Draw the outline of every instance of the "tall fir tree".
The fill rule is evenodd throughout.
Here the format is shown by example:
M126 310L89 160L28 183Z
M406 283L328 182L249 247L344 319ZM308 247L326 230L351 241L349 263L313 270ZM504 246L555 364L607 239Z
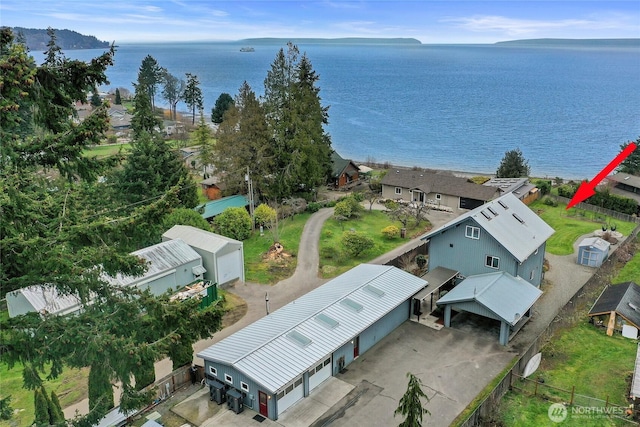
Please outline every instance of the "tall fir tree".
M65 421L65 416L58 397L56 393L52 389L50 400L51 405L49 409L50 415L50 421L52 425L58 425Z
M116 88L115 93L115 99L114 101L115 105L120 105L122 104L122 100L121 95L119 88Z
M202 92L199 86L199 81L197 76L190 73L186 73L186 84L183 93L183 99L184 101L190 109L192 114L192 124L195 124L196 111L200 111L203 107L203 101L204 103Z
M185 88L185 82L177 77L173 75L166 70L164 70L162 77L163 88L162 91L162 97L168 102L172 120L177 120L177 105L183 96Z
M636 148L620 165L619 170L620 172L640 176L640 148ZM631 142L620 145L621 151L625 150ZM637 146L640 146L640 137L635 141Z
M164 70L158 63L157 60L150 55L148 55L142 60L138 75L138 84L144 89L152 110L155 112L155 98L158 85L162 82Z
M426 402L429 402L429 397L422 391L422 383L420 379L411 373L407 373L407 378L409 378L407 389L405 393L399 401L399 405L394 412L394 417L399 414L404 416L405 420L399 424L399 427L421 427L422 425L423 415L427 414L430 415L430 413L422 404L422 399L426 400Z
M222 93L218 98L211 113L211 121L216 124L222 123L224 117L224 113L231 107L234 105L234 99L230 94L226 93Z
M528 161L525 159L521 150L518 148L506 152L496 172L496 178L515 178L528 177L530 172Z
M49 416L47 400L46 396L43 393L42 388L36 388L34 391L34 424L39 427L42 426L49 426L50 419Z

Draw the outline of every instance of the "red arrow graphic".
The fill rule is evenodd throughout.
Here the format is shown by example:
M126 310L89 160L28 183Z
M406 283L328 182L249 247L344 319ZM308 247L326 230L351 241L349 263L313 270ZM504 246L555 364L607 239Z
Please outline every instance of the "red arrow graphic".
M595 194L595 187L605 178L623 161L638 147L634 142L630 142L621 153L616 156L608 165L589 182L583 181L575 194L569 203L566 208L567 210L577 204L587 199Z

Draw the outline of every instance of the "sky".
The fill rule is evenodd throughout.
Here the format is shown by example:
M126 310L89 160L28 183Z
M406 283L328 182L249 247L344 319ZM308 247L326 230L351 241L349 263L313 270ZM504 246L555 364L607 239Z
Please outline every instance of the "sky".
M400 37L415 38L426 44L471 43L491 43L508 40L540 38L640 38L640 0L609 1L545 0L460 1L456 0L437 1L325 0L289 1L138 0L0 0L0 25L14 27L68 29L106 41L119 43L212 40L236 40L261 37L296 38L311 37L331 38L348 37Z

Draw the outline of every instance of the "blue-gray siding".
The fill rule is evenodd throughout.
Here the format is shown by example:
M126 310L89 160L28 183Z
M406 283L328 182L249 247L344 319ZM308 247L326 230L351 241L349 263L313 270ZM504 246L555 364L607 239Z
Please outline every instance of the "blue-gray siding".
M542 263L544 254L545 244L541 244L539 249L520 265L519 261L493 237L483 229L471 218L469 218L457 225L431 237L429 245L429 268L433 269L439 266L459 271L464 277L498 271L504 271L514 276L519 276L538 287L542 278ZM479 229L479 239L473 239L465 236L466 226L472 226ZM486 266L486 256L491 256L499 258L499 264L497 269Z

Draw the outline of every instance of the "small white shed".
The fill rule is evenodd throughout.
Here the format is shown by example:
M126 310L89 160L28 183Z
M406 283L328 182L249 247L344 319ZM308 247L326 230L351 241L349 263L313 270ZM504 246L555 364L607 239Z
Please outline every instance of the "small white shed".
M244 282L245 278L244 269L244 262L243 243L239 241L217 234L191 226L180 225L176 225L163 234L163 240L181 239L194 249L202 258L204 267L206 271L204 278L214 282L220 286L231 282L237 280Z
M577 261L578 264L593 267L600 267L603 262L607 259L609 253L610 243L605 240L598 237L590 237L582 240L579 246Z

